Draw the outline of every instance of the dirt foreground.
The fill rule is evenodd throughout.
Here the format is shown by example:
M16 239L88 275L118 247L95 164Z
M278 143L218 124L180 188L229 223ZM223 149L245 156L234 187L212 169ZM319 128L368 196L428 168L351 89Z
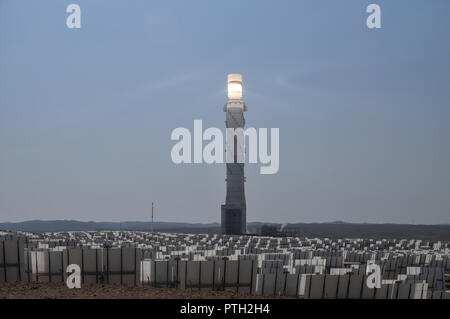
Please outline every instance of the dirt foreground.
M69 289L64 283L2 283L0 286L0 299L200 299L204 298L221 299L226 299L263 298L260 296L238 293L234 291L217 291L207 290L189 289L185 290L173 288L158 288L147 286L135 286L131 287L116 285L85 285L80 289Z

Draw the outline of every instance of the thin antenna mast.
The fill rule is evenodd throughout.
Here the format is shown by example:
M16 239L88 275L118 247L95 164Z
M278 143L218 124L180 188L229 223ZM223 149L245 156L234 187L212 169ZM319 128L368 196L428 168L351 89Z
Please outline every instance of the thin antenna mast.
M152 214L151 229L152 234L154 231L154 223L153 225L154 217L154 204L152 201Z

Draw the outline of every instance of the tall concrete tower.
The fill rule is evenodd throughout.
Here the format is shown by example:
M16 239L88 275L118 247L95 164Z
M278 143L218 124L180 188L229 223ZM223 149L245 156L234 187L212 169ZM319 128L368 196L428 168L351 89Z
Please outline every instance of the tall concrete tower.
M229 138L229 129L243 129L245 125L244 113L247 109L245 102L242 99L242 75L238 74L228 74L228 100L223 109L226 113L227 143L226 152L227 161L226 168L226 200L224 205L221 205L221 228L222 234L246 234L246 203L244 187L245 178L244 175L244 164L245 152L243 142L244 135L239 133ZM241 144L237 141L241 138Z

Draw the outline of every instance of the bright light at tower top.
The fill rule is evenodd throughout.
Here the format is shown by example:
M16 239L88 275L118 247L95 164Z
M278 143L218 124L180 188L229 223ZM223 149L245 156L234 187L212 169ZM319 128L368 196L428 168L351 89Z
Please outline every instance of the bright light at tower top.
M229 74L228 77L228 98L231 99L236 100L240 100L242 97L242 75L240 74Z

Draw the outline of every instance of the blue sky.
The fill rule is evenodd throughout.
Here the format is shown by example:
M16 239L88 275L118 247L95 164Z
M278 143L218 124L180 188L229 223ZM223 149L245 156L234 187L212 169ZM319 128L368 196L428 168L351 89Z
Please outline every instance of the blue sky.
M225 165L174 165L170 157L170 132L177 127L193 128L193 119L202 119L205 127L224 127L223 105L226 101L226 74L243 73L244 98L248 106L246 117L248 127L280 127L280 169L277 175L260 175L256 164L246 166L247 217L249 221L298 222L318 222L340 220L352 222L450 223L450 18L450 2L446 0L349 1L260 1L160 1L44 0L40 1L0 0L0 221L18 221L30 219L129 220L149 220L152 200L156 202L156 219L166 221L209 222L219 221L220 206L225 200ZM367 4L378 3L382 10L382 29L370 30L365 26ZM75 2L81 6L82 29L66 28L66 6Z

